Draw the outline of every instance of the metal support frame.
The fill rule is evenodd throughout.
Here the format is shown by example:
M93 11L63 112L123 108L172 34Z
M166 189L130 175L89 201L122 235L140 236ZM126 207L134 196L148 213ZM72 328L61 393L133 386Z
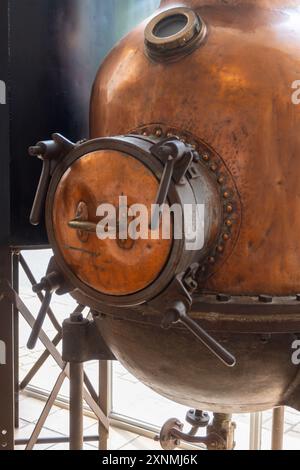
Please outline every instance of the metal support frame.
M10 408L11 432L4 428L1 438L1 445L5 444L6 448L14 449L14 445L26 444L26 450L33 450L36 444L41 443L40 434L47 418L58 396L60 390L66 377L70 379L70 434L70 438L56 438L54 443L70 442L70 448L76 450L83 447L83 442L99 441L99 449L107 449L107 441L109 433L109 423L108 416L109 410L107 402L108 398L108 384L104 377L108 369L105 361L101 361L101 381L98 395L84 372L83 363L66 363L56 348L63 337L63 330L50 307L46 312L57 332L56 336L52 342L43 330L38 337L46 349L19 386L17 381L14 393L9 394L12 398L15 394L15 402ZM50 356L55 360L61 371L39 419L29 440L18 440L14 442L13 434L14 414L14 408L18 406L19 390L24 390L29 384L32 379ZM11 322L18 325L19 312L32 329L35 319L22 300L14 287L18 288L18 273L13 276L8 276L0 283L1 307L7 306L11 314ZM98 419L101 432L98 436L83 436L83 401L84 399ZM32 285L37 283L22 254L14 252L15 259L11 257L13 267L18 270L18 260ZM18 357L18 333L16 332L14 342L12 337L11 345L12 353L14 348ZM79 314L84 310L84 306L78 306L74 313ZM40 292L39 299L43 302L44 296ZM51 439L46 438L42 441L52 443ZM12 436L9 443L8 440L10 433ZM17 372L13 378L18 379ZM14 422L18 426L18 418ZM13 379L10 384L13 388ZM17 359L14 363L18 366ZM5 408L6 414L9 409Z
M34 323L34 319L19 297L19 266L21 266L31 284L35 285L37 282L20 250L1 249L2 275L13 284L9 296L3 296L1 291L1 317L0 317L1 330L1 338L8 333L8 341L5 341L6 347L7 365L1 366L1 376L7 375L4 381L10 389L14 387L14 394L6 394L11 397L14 395L14 403L6 402L9 405L1 409L0 449L13 449L14 445L13 421L14 421L16 429L19 424L19 391L25 389L49 357L52 356L61 368L61 372L52 390L42 413L29 440L25 439L16 440L15 445L26 445L27 450L32 450L36 444L52 444L71 442L71 448L75 449L82 448L83 442L99 442L99 450L108 450L108 418L110 411L111 390L110 390L111 365L109 361L99 361L99 397L85 373L84 375L82 364L74 364L72 366L63 362L56 348L62 340L62 328L50 306L47 314L57 332L55 338L51 342L44 332L41 332L40 338L46 348L27 375L19 385L18 365L18 349L19 349L18 326L19 325L19 311L30 326ZM66 377L73 377L71 386L73 416L70 428L74 430L74 434L71 432L70 438L38 438L53 405L56 402L59 392ZM83 400L79 398L83 395L87 400L91 408L99 419L99 436L83 436L81 423L83 414ZM284 408L280 407L273 410L272 450L283 450ZM250 445L251 450L261 450L262 415L260 412L251 416ZM41 302L45 299L42 293L37 294ZM81 375L86 388L81 387ZM2 328L1 320L5 320L5 324ZM6 414L4 421L1 415ZM84 307L78 310L83 311ZM11 336L14 330L13 338Z

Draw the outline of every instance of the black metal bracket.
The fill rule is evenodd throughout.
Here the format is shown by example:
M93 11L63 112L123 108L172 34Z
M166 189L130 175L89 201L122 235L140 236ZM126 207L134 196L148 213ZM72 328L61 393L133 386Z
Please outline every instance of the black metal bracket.
M75 144L70 141L58 133L52 135L52 140L38 142L36 145L29 148L29 155L37 157L43 161L43 166L41 175L31 213L30 218L30 223L35 226L39 225L44 207L47 193L52 175L58 161L63 158L75 148Z
M113 361L117 359L109 349L96 327L93 321L90 321L84 318L81 313L74 313L71 317L65 320L63 324L63 352L62 357L65 362L69 362L82 363L94 360L107 361Z
M165 139L152 147L151 152L154 156L161 160L164 165L164 169L160 184L159 190L156 199L156 209L153 214L151 226L153 230L157 229L159 222L160 209L166 202L169 192L172 180L177 184L181 183L192 163L194 159L193 149L174 137L171 139Z

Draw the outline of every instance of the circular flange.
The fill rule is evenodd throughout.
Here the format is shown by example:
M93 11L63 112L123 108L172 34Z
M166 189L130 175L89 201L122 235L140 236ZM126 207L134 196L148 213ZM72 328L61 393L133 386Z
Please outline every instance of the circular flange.
M172 431L175 429L179 431L182 431L184 426L183 424L179 422L177 418L172 418L165 423L161 430L160 436L159 437L159 441L161 446L163 450L168 451L174 451L178 446L179 448L180 443L177 438L172 435Z
M157 279L145 288L128 295L111 295L102 292L89 283L84 282L76 275L77 269L71 269L62 252L62 244L58 243L56 235L57 227L60 223L59 210L55 221L53 215L53 209L57 191L63 178L68 176L68 171L83 158L96 152L103 151L116 151L126 154L142 163L146 169L151 170L157 180L157 186L163 172L163 163L150 152L154 142L135 136L124 136L122 137L95 139L78 146L64 159L59 163L53 175L49 189L46 204L46 219L47 231L58 265L78 294L82 293L88 298L90 303L94 299L99 307L106 309L110 306L119 307L131 307L143 304L148 300L157 297L174 278L174 276L186 271L187 267L191 265L195 257L195 252L186 249L185 237L173 240L171 252L163 269ZM168 195L170 204L185 204L185 201L193 201L195 197L192 186L186 178L186 184L178 185L172 184ZM80 193L79 198L63 197L57 201L57 208L60 200L63 208L65 202L72 204L74 199L74 214L79 200L88 199ZM79 247L81 254L93 259L96 251L87 249L86 244ZM87 181L86 186L86 197L89 192L89 186ZM70 190L76 190L76 184L70 186ZM77 232L73 230L77 244L78 240ZM122 246L122 255L126 255L126 250ZM71 247L74 252L79 246L75 245ZM95 219L89 222L95 223Z

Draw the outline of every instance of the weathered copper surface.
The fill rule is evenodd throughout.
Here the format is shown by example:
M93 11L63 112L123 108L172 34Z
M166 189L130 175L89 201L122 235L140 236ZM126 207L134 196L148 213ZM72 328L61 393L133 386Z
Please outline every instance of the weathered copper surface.
M226 263L206 285L206 289L234 294L253 294L264 293L282 295L298 293L300 284L299 260L300 256L300 214L299 195L300 166L297 162L300 149L300 107L291 103L292 83L299 77L300 43L299 11L287 9L290 5L299 6L299 1L198 1L185 1L183 4L194 7L205 21L209 29L207 40L195 52L172 64L153 63L144 55L144 31L146 23L141 25L116 47L101 67L94 86L91 107L91 133L92 137L122 134L147 123L158 122L189 131L205 141L221 156L233 175L242 199L243 221L239 239L236 248ZM162 5L174 5L172 1L165 1Z
M233 222L228 215L238 214L233 244L229 232L221 232L222 224L218 225L223 243L231 241L230 250L220 251L221 263L213 256L208 257L214 270L204 270L199 284L199 295L190 314L198 323L214 333L219 342L237 357L237 367L229 369L219 362L187 331L177 326L165 331L159 327L166 305L145 304L126 309L110 304L103 310L95 295L76 290L73 295L93 308L98 327L115 356L136 376L159 393L187 406L225 413L264 410L279 405L290 405L300 410L300 368L292 363L292 343L297 337L300 308L296 296L300 290L300 203L300 165L298 159L300 151L300 107L292 104L292 83L300 77L300 12L300 1L208 0L194 0L177 3L165 0L160 7L165 8L180 4L194 8L207 25L207 36L196 50L171 62L156 61L145 52L144 33L148 20L132 32L113 50L100 69L94 85L91 103L91 138L128 134L139 128L146 131L154 125L166 129L178 129L209 147L219 166L204 159L212 172L227 168L224 181L217 178L214 184L223 186L228 179L233 183L236 202L222 220L229 230ZM159 257L152 272L149 268L130 281L119 274L120 263L114 273L125 290L136 289L140 279L146 285L159 274L166 260L167 247L158 246ZM58 205L64 199L72 202L67 209L66 220L72 219L83 196L81 189L76 195L57 195L56 225L61 221ZM230 195L225 186L219 202L226 211ZM149 198L151 190L144 184L139 187L139 198ZM77 185L89 184L79 168ZM111 288L99 277L99 288L112 292ZM148 258L143 252L139 261L142 271ZM72 267L78 276L82 269L78 260ZM131 257L123 257L125 269L129 269ZM122 180L120 172L112 168L110 182L114 173ZM72 264L75 258L73 254L66 262ZM111 282L111 274L106 272L106 281ZM79 236L74 229L71 237Z
M158 326L149 325L143 322L137 323L109 317L103 317L96 320L106 342L118 359L141 381L157 392L170 399L187 406L217 412L240 413L267 410L281 404L291 404L300 410L299 390L300 386L299 368L291 363L290 347L293 340L293 335L281 334L268 337L257 334L230 334L220 332L216 337L230 350L236 354L238 361L236 368L229 369L216 359L196 340L185 329L175 328L165 332Z
M102 219L96 215L98 206L102 204L111 204L116 210L117 220L119 216L119 197L123 195L128 197L128 208L134 204L144 204L151 215L151 204L154 204L158 186L158 180L147 168L134 158L116 151L99 151L87 155L77 160L65 174L58 186L53 209L53 221L57 243L61 248L64 259L75 274L86 284L103 293L113 295L122 295L134 293L145 288L157 278L167 262L173 240L120 240L118 229L116 239L100 240L95 233L85 234L83 239L76 231L69 227L68 223L76 218L76 212L80 203L84 203L87 208L87 219L96 224Z

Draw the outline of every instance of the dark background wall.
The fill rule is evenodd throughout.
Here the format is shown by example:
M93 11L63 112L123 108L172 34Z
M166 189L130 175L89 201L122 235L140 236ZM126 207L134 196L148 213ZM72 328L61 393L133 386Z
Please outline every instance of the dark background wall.
M153 12L159 6L159 0L1 0L1 4L8 4L8 14L1 12L1 34L9 41L1 41L0 80L6 80L9 106L0 105L1 118L0 127L0 180L1 206L10 218L10 243L15 246L26 246L41 245L47 243L44 227L32 228L28 221L30 211L41 169L41 163L27 155L27 148L39 140L48 139L53 132L60 132L75 141L88 136L88 112L91 87L99 64L114 44L134 26ZM5 218L5 223L0 224L0 237L7 237L7 225L9 220ZM9 128L7 113L9 109Z

